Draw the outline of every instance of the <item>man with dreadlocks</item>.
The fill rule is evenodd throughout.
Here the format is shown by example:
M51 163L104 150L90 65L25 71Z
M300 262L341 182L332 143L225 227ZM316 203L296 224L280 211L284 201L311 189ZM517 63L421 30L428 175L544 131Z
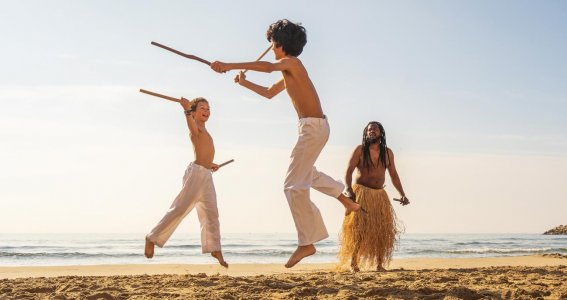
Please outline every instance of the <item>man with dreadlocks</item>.
M351 269L355 272L359 271L359 264L367 266L376 266L376 271L383 271L385 266L390 262L396 238L400 231L398 227L395 213L384 188L386 170L388 170L393 184L401 196L400 205L408 205L409 201L405 194L398 174L395 167L393 151L386 145L386 134L382 125L378 122L372 121L363 130L362 145L357 146L352 155L345 176L345 182L347 187L345 194L350 197L367 210L368 214L350 214L345 217L340 238L341 244L339 254L340 265L345 266L350 263ZM352 184L352 174L355 169L357 170L354 184Z

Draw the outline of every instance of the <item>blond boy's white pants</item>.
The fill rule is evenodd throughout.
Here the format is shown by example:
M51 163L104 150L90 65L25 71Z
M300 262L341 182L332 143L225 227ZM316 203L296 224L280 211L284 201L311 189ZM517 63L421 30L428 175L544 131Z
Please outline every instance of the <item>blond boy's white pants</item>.
M298 234L299 245L302 246L312 244L328 237L328 233L325 226L319 210L310 198L310 189L311 187L329 196L336 198L343 192L344 185L325 174L317 170L314 165L318 157L329 138L330 130L327 118L301 118L298 125L299 137L290 157L290 164L287 173L284 185L284 192L288 201Z
M220 227L215 188L213 183L211 170L191 162L187 168L183 180L183 187L162 219L151 231L147 236L149 240L159 247L163 247L185 216L194 208L196 208L201 229L201 244L203 253L208 253L221 250L220 239Z

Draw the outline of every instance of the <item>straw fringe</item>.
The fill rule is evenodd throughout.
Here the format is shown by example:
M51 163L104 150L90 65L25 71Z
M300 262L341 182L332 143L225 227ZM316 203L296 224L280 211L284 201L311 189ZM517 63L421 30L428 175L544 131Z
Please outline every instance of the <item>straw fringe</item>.
M369 212L366 214L358 212L349 214L344 220L340 237L340 247L338 256L339 260L339 268L343 269L351 266L352 259L355 258L358 262L358 266L368 268L385 267L390 263L397 238L401 231L398 224L395 212L390 202L386 191L382 189L373 189L360 185L356 184L352 186L356 196L356 201Z

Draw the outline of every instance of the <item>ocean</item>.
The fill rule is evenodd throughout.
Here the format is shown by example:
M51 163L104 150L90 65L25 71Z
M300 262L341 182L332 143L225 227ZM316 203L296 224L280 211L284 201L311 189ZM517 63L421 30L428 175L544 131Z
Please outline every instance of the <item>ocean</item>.
M156 247L156 254L150 261L143 256L144 246L144 234L0 234L0 266L45 266L68 265L123 264L161 264L166 263L209 264L217 262L208 255L201 254L199 234L179 234L173 236L163 249ZM492 257L533 255L549 253L567 254L567 236L556 236L536 234L403 234L397 244L393 258L427 258ZM297 246L296 235L291 233L271 234L223 234L222 241L224 258L230 263L271 263L284 264ZM335 263L338 249L338 235L334 234L329 238L316 244L319 253L306 259L306 263Z

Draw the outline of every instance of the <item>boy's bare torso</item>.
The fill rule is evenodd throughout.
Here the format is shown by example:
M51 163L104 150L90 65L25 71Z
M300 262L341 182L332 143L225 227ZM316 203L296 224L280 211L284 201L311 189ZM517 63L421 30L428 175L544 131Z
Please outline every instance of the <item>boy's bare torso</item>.
M288 70L282 71L283 78L285 83L285 87L299 118L308 118L306 117L320 118L324 117L319 98L316 90L305 68L300 60L294 57L288 57L284 59L290 60L293 67Z
M195 163L208 169L211 169L214 158L215 150L213 140L211 136L204 127L199 129L199 134L197 135L191 134L191 139L193 146L195 158L194 163Z

